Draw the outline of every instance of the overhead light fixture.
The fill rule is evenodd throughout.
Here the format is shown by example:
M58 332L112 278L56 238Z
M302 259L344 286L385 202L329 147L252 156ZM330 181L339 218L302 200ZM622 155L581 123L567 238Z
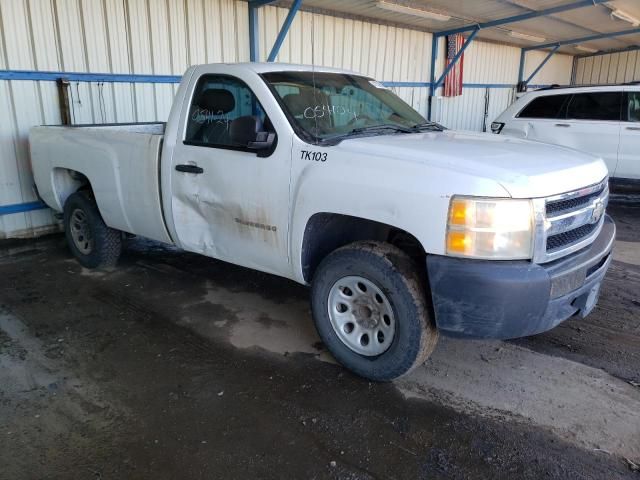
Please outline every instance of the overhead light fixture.
M511 37L527 40L529 40L535 42L544 42L546 39L543 37L521 33L513 31L510 31L509 33Z
M576 45L574 49L589 53L595 53L599 51L596 49L591 48L579 45Z
M427 10L415 8L383 0L381 0L376 3L376 7L386 10L418 17L445 22L450 20L452 16Z
M640 19L639 19L624 11L619 9L612 9L611 16L630 23L635 27L640 26Z

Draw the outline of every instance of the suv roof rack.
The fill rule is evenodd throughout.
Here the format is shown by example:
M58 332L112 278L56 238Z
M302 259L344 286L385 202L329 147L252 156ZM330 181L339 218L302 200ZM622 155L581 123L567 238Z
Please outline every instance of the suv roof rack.
M554 84L534 90L535 91L541 91L550 90L558 88L569 88L573 86L562 86L558 84Z
M640 81L631 81L623 83L599 84L585 84L569 85L565 85L553 84L548 86L533 90L534 91L541 91L557 89L585 88L586 87L604 87L627 86L631 86L640 85Z

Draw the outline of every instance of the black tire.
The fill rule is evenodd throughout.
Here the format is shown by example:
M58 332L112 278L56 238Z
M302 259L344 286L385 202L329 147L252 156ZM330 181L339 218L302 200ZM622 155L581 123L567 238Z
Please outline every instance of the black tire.
M427 287L420 279L417 266L403 251L389 244L370 241L354 242L334 251L323 260L314 275L312 286L311 303L314 321L320 337L334 357L344 366L359 376L376 381L387 381L403 376L426 361L437 343L438 334L426 293ZM376 356L363 355L352 350L338 337L329 317L329 295L332 288L340 279L349 276L359 276L373 283L386 295L395 316L395 332L393 340L387 350Z
M85 268L101 268L115 266L121 253L122 247L122 236L120 231L112 229L104 223L93 197L89 192L79 191L69 196L64 205L64 226L67 242L72 253ZM91 241L85 241L85 237L77 244L72 231L72 223L75 214L79 215L83 214L86 221L87 232L90 236ZM73 225L78 225L77 220Z

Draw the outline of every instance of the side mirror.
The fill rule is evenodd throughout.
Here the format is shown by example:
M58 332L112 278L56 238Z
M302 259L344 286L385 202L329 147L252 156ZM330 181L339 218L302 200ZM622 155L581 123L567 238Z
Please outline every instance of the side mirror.
M248 142L247 147L254 150L264 150L269 149L273 146L275 139L275 133L265 132L257 132L255 140Z
M236 144L240 145L244 145L248 148L257 152L258 156L268 156L271 152L276 140L275 133L263 131L263 126L262 122L259 118L252 116L243 116L236 119L231 122L229 132L231 140Z

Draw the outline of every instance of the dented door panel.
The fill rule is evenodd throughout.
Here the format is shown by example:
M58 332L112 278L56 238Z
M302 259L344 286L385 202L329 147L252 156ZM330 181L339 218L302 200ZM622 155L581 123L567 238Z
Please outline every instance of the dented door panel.
M203 174L174 172L172 180L172 207L178 239L182 248L216 258L230 260L245 266L275 273L283 273L283 266L288 263L287 255L288 205L289 175L270 175L272 171L288 172L290 155L284 148L278 148L269 158L261 158L252 153L186 145L176 147L176 158L186 158L203 169Z

